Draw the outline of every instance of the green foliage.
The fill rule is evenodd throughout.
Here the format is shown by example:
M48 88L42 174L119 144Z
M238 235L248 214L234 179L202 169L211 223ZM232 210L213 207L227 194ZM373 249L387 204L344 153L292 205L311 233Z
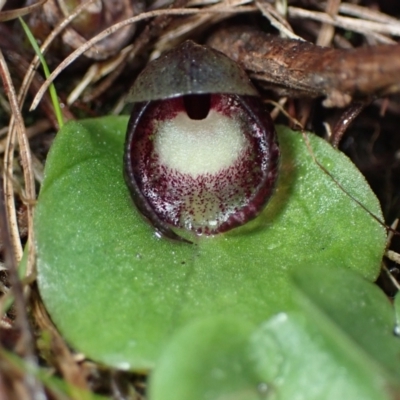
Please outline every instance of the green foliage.
M400 339L393 335L393 309L384 295L377 287L351 271L335 269L325 271L320 268L300 269L295 275L295 291L301 305L300 312L279 313L249 333L252 328L241 319L215 317L197 321L180 330L167 346L151 378L149 393L152 400L179 400L238 399L255 400L262 398L286 400L295 399L314 400L361 399L365 400L391 399L395 393L400 394L400 365L398 358L400 347Z
M161 356L164 363L168 347L182 335L189 344L191 337L204 351L204 357L194 348L192 360L194 371L203 371L209 364L209 351L219 355L211 337L217 334L221 352L231 353L241 366L243 352L242 343L247 342L250 330L272 317L261 329L271 329L279 318L276 314L287 315L287 322L278 324L283 336L296 332L308 353L298 355L290 373L305 379L299 366L307 360L307 354L314 352L321 358L325 348L337 347L335 340L309 321L313 319L301 298L315 304L323 296L317 291L313 292L297 274L294 285L290 277L295 271L313 267L319 269L321 274L342 274L340 279L329 285L333 298L341 299L341 282L353 276L349 271L355 271L358 280L374 280L378 274L385 245L385 229L369 214L337 186L335 182L315 164L301 134L282 128L278 129L282 155L280 176L276 192L263 213L255 220L226 234L210 238L200 237L194 245L159 239L133 206L122 174L122 156L127 117L108 117L99 119L67 123L58 134L47 160L45 178L35 213L39 282L40 291L52 318L66 338L73 346L94 359L116 367L143 370L154 368ZM376 216L382 218L378 202L360 173L348 159L319 138L309 135L313 153L348 192ZM256 375L244 366L237 371L228 363L225 382L236 393L242 381L250 382L253 395ZM331 316L340 333L344 323L336 313L333 300L328 296L326 305L315 313ZM356 372L349 385L351 393L356 393L369 375L370 369L359 378ZM392 347L391 342L384 356L372 352L367 355L381 365ZM227 327L220 335L215 325L223 316L227 321ZM342 359L334 354L330 362L335 375ZM322 361L318 361L308 372L318 374L325 383L322 371L313 371ZM345 368L358 368L358 364L350 356ZM328 343L319 345L311 340L315 335ZM245 395L225 398L252 399L245 387ZM289 347L279 357L285 359L294 349ZM346 337L359 334L360 327L346 333ZM274 377L263 372L268 385ZM205 337L209 337L210 349L206 349ZM240 335L229 336L236 327ZM383 319L386 323L390 311L386 310ZM396 367L386 367L396 376ZM368 339L361 345L369 348ZM346 384L338 393L345 393ZM299 290L303 296L293 296ZM188 360L178 361L187 366ZM370 308L373 313L382 309ZM377 386L371 381L374 393ZM282 344L277 344L276 353Z

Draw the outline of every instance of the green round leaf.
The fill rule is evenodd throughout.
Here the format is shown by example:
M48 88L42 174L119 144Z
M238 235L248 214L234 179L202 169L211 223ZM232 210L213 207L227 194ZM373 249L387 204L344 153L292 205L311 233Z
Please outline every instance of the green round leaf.
M278 132L282 155L280 176L276 192L263 213L255 220L226 234L209 238L201 237L192 245L157 238L153 230L135 210L123 179L122 166L123 143L127 122L127 117L109 117L66 124L57 136L47 160L45 176L35 214L35 226L39 288L51 317L69 342L90 357L121 368L148 369L152 367L172 334L180 327L197 318L217 314L238 316L253 323L259 323L278 311L294 309L296 305L291 296L288 274L303 265L314 265L324 269L347 268L358 272L369 279L374 279L378 273L385 244L385 229L340 188L314 161L300 133L281 128ZM340 184L378 218L382 219L378 202L362 176L349 160L322 140L310 135L309 140L316 158L329 170Z
M249 357L254 360L254 369L259 375L263 376L266 386L270 388L270 395L269 399L290 400L295 398L299 400L319 400L356 399L371 400L390 399L389 393L385 392L388 388L382 376L364 362L363 356L355 357L351 346L342 342L337 336L328 334L315 319L295 313L282 313L275 316L263 324L251 337L250 344Z
M383 371L392 382L400 382L400 364L399 360L400 348L400 338L395 336L396 320L395 309L381 289L351 271L341 270L331 270L325 271L314 267L297 271L294 275L294 281L299 301L303 309L315 323L325 330L327 335L334 336L337 342L341 342L349 347L348 353L363 353L363 363L375 368L375 376Z
M261 399L276 400L335 400L340 399L389 400L398 389L398 385L390 386L379 368L365 359L364 354L343 339L340 335L332 334L322 327L318 316L309 316L292 312L277 314L264 323L250 334L250 326L239 320L217 317L200 320L188 325L178 332L166 347L150 377L149 398L153 400L257 400ZM358 312L356 317L369 324L362 313ZM335 332L337 327L333 324L331 329ZM392 345L392 351L396 352L397 348ZM344 276L349 271L343 271Z
M165 350L151 375L151 380L149 386L149 398L153 400L212 400L216 399L233 400L260 400L258 384L262 382L256 371L252 362L248 357L248 343L250 335L255 328L251 324L232 318L217 316L199 320L186 326L175 335ZM271 358L270 362L276 361Z

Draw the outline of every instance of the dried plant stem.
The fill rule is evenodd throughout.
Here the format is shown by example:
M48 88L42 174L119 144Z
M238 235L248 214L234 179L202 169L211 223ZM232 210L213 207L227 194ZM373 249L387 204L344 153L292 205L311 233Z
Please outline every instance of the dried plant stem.
M36 9L42 6L48 0L40 0L36 3L22 8L6 11L0 12L0 21L2 22L12 20L23 16L28 14L32 12ZM0 2L0 11L3 5L3 2Z
M16 130L9 130L6 152L4 160L5 164L4 168L5 172L4 183L5 201L8 221L10 222L12 245L15 259L19 263L22 256L22 245L20 241L17 223L16 211L12 181L13 171L12 165L13 161L14 143L14 136L16 131L18 139L21 160L25 184L25 194L27 201L28 235L30 239L30 243L33 243L33 203L36 198L34 179L32 168L31 154L28 140L25 133L25 127L10 74L5 60L3 54L0 49L0 72L3 82L16 123ZM28 263L28 273L30 273L33 265L33 252L29 250Z
M99 95L109 88L115 80L118 77L125 66L130 53L133 47L132 44L120 50L119 54L108 60L92 64L78 84L69 95L67 99L67 104L70 105L76 101L89 84L97 82L103 77L109 75L99 86L96 90L89 95L85 96L83 100L85 102L90 102Z
M389 278L393 285L396 289L398 291L400 291L400 285L399 283L390 271L386 266L384 263L382 266L382 268L385 272ZM400 263L400 259L399 258L395 259L392 259L390 255L388 253L392 251L390 251L385 254L390 260L395 262L398 264ZM396 253L397 255L397 257L399 257L400 255Z
M13 174L14 142L15 142L14 138L15 130L9 130L7 138L4 161L4 180L3 185L5 206L7 218L9 226L9 232L11 240L14 258L19 261L22 257L22 245L20 241L18 228L16 208L14 200L14 192L12 180ZM0 49L0 72L7 94L10 92L9 86L11 79L2 53ZM20 113L16 119L17 130L23 131L24 127L22 117Z
M369 100L364 102L355 102L349 105L342 114L336 124L333 130L332 136L330 137L330 141L333 147L337 148L343 136L347 129L351 124L370 102Z
M271 25L277 29L280 33L282 37L299 40L304 41L304 39L294 33L293 30L286 20L279 14L273 6L266 2L257 0L256 5L264 16L270 21Z
M3 187L5 199L5 205L7 212L7 216L9 224L9 229L14 257L19 260L22 258L22 247L19 236L19 233L16 208L14 200L13 175L13 170L12 163L13 165L14 143L13 145L14 140L13 135L9 134L7 137L4 160L4 176Z
M222 19L226 19L226 15L222 13L215 14L213 13L200 13L186 18L184 23L182 23L163 33L158 39L151 57L153 59L159 56L161 52L170 48L177 44L176 39L184 36L206 24L218 24ZM207 9L211 11L215 8L228 7L232 8L246 5L252 2L252 0L221 0L216 4L211 4ZM204 2L197 5L204 5L207 3ZM254 11L258 10L255 6L253 10ZM246 8L250 11L251 7Z
M335 30L334 26L331 24L323 23L322 25L316 41L316 44L320 46L329 46L334 36ZM329 15L333 17L337 15L340 6L341 0L328 0L326 6L326 11Z
M344 2L339 5L339 12L345 14L368 20L379 22L387 24L394 24L399 25L399 20L395 18L383 13L376 10L354 4Z
M284 110L284 107L287 102L288 98L286 97L281 97L278 102L275 102L271 101L271 105L272 104L275 106L273 110L270 113L272 119L275 120L278 116L281 111Z
M400 91L400 46L385 45L347 49L336 49L316 46L308 42L302 42L295 40L281 38L275 35L268 35L261 31L246 27L234 27L217 30L208 40L208 44L238 62L256 79L265 87L273 90L282 96L315 98L322 95L326 97L322 105L328 107L347 107L353 99L359 101ZM386 62L390 56L390 63Z
M396 232L399 222L399 218L396 218L393 222L390 227L392 227L391 228L388 234L387 239L386 250L388 249L390 245L393 238L395 232Z
M291 6L288 9L288 15L292 18L299 18L310 19L321 22L326 23L345 29L360 33L367 36L376 33L385 34L395 36L400 36L400 24L390 24L347 17L339 16L332 17L325 13L321 12L313 11Z

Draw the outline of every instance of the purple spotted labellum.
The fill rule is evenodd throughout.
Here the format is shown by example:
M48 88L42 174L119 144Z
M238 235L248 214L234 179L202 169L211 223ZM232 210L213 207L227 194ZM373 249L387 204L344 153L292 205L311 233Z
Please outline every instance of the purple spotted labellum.
M263 209L271 196L277 177L279 153L274 127L269 115L246 74L237 64L218 51L188 41L149 64L138 77L130 93L130 99L134 104L127 131L124 161L125 178L137 208L153 225L159 233L172 239L187 241L175 232L174 228L188 230L197 235L212 235L222 233L239 226L256 217Z

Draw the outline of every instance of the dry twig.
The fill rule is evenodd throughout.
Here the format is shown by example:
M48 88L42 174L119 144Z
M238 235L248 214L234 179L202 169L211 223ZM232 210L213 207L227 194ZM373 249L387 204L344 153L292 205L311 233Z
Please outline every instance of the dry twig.
M366 48L344 49L337 49L320 47L307 42L281 38L248 28L235 27L218 31L210 38L208 43L241 64L248 72L264 86L272 89L282 96L315 98L321 96L325 96L324 106L329 107L345 107L354 99L364 99L374 96L379 96L400 91L400 46L383 45Z

